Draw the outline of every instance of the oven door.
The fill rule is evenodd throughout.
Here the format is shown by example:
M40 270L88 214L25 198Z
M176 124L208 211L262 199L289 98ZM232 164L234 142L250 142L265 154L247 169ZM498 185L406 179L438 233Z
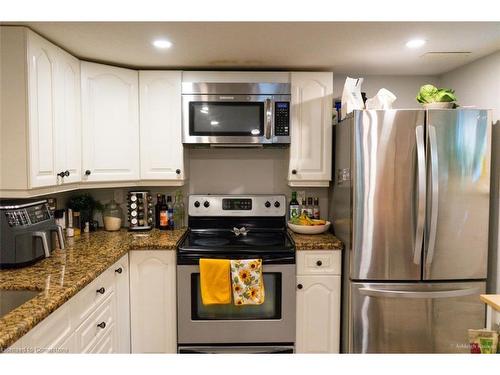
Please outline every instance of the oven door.
M265 302L261 305L253 305L237 306L233 304L219 305L203 305L201 299L199 265L177 265L178 328L178 344L253 343L295 343L295 312L296 308L295 287L295 264L264 264L263 272L265 293Z
M185 144L271 144L275 141L281 142L281 137L274 137L274 115L275 101L289 101L289 96L265 95L182 95L183 115L183 132L182 139Z

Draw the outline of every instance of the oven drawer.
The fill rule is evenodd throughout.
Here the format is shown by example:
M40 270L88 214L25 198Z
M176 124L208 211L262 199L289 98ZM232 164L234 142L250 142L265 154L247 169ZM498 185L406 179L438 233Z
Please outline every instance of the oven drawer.
M341 275L341 256L342 252L339 250L324 250L312 251L306 250L308 251L297 251L297 275L315 275L319 274L326 275Z

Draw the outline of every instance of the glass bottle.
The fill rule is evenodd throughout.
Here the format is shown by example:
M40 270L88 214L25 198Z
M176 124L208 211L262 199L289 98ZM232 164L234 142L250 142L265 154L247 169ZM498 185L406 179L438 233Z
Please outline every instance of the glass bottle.
M300 216L300 208L299 203L297 199L297 192L292 192L292 197L289 203L289 218L292 219L296 218Z
M172 198L171 196L167 196L166 207L167 205L168 223L168 229L173 230L175 225L174 220Z
M162 230L166 230L169 228L168 207L165 201L165 197L163 194L161 197L161 201L159 207L159 229Z
M307 200L307 214L309 218L313 218L313 199L312 197L308 197Z
M176 193L173 207L174 223L175 226L174 229L178 229L184 227L185 221L185 210L182 193L181 191L177 191Z
M320 219L319 199L318 197L317 197L315 198L314 199L313 216L314 219Z

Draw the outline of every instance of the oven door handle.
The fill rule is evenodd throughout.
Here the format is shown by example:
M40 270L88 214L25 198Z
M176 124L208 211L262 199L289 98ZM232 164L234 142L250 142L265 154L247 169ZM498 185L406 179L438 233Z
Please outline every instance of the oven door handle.
M264 134L266 139L271 139L272 118L272 102L269 98L265 100L265 121Z

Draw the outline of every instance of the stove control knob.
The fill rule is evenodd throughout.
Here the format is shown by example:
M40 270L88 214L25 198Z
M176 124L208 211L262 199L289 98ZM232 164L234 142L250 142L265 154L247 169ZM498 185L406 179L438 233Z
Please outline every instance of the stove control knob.
M271 206L271 203L268 201L265 202L265 207L268 208Z
M279 208L280 206L280 202L279 201L275 201L274 203L274 207Z
M200 207L200 202L199 201L195 201L194 204L194 205L196 208Z
M204 207L207 208L210 206L210 203L207 201L204 202Z

